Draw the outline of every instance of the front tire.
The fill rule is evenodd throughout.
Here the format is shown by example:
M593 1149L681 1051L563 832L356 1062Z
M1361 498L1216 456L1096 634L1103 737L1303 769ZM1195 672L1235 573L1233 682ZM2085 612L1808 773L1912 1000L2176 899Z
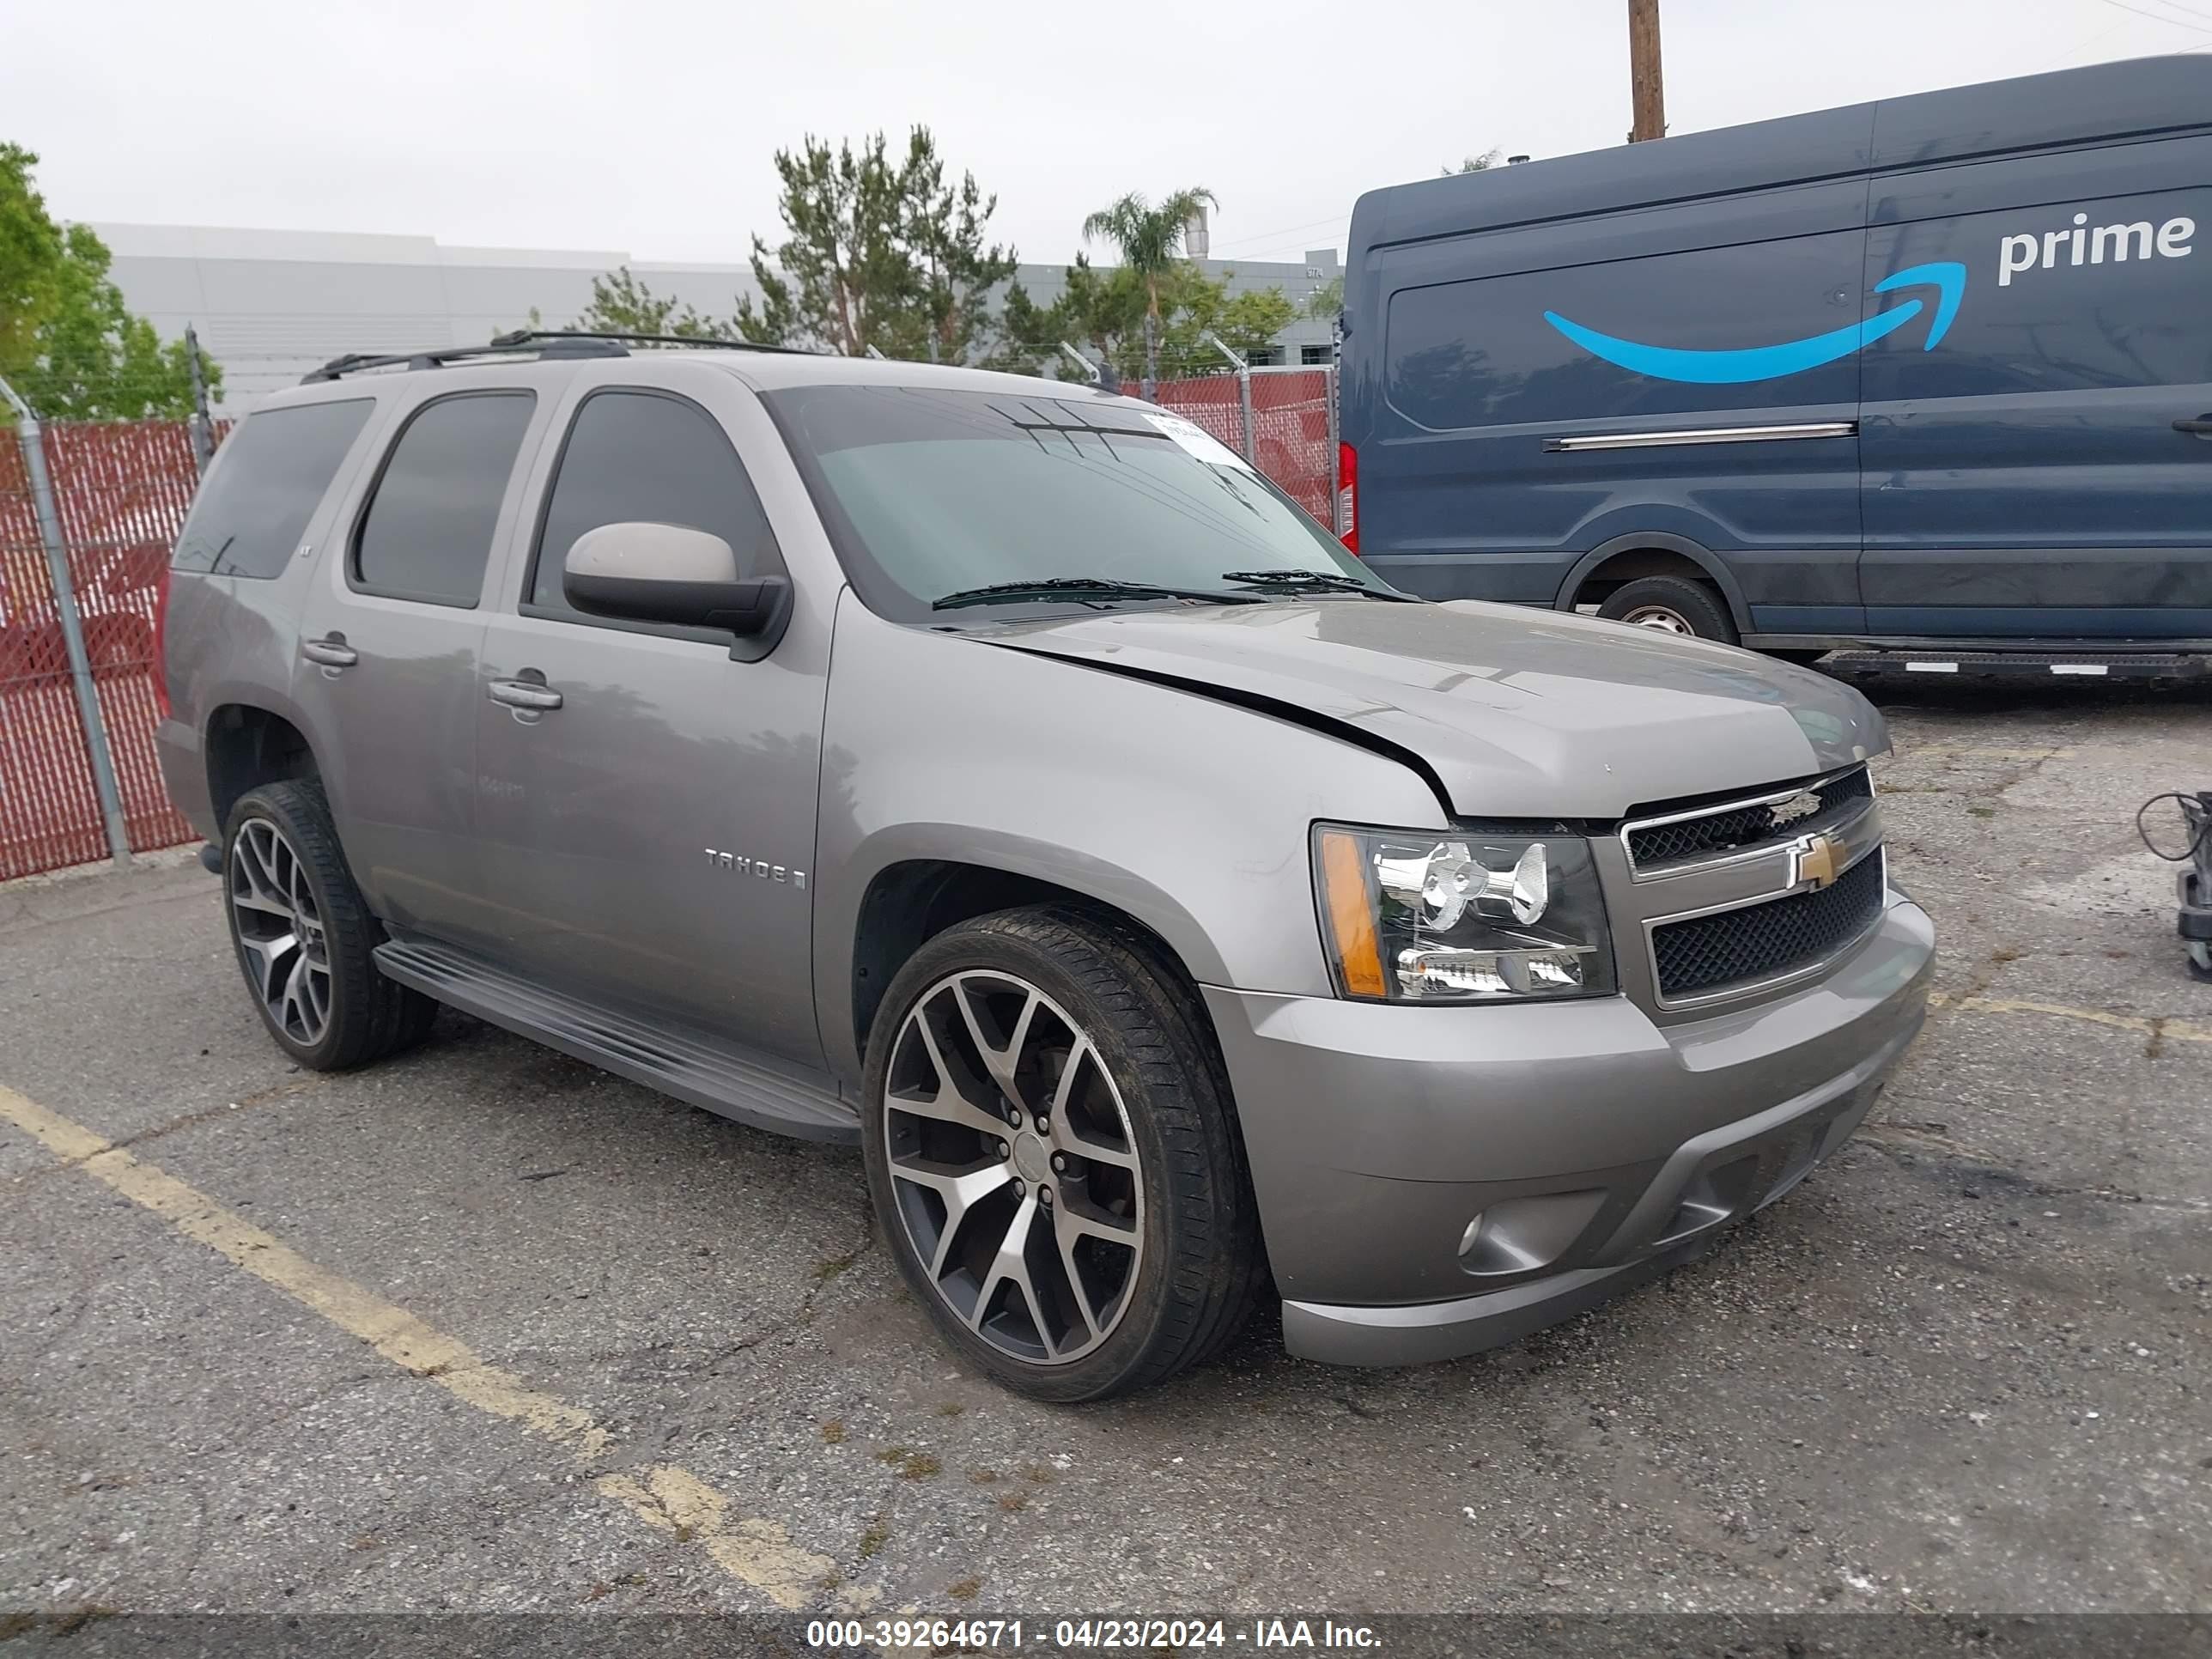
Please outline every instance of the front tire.
M235 953L258 1011L276 1042L301 1066L320 1072L361 1066L417 1042L428 1031L438 1006L434 1000L383 977L371 954L386 936L350 876L319 781L304 779L264 785L241 797L232 811L224 841L225 908Z
M1692 636L1735 645L1740 637L1726 605L1717 591L1707 583L1679 576L1656 576L1629 580L1607 597L1598 609L1599 617L1680 636Z
M1054 905L983 916L937 935L905 964L887 992L871 1032L863 1109L863 1152L877 1217L902 1273L948 1343L1016 1392L1048 1402L1088 1401L1147 1387L1211 1356L1244 1324L1265 1278L1257 1217L1225 1079L1200 1009L1149 939L1111 917Z

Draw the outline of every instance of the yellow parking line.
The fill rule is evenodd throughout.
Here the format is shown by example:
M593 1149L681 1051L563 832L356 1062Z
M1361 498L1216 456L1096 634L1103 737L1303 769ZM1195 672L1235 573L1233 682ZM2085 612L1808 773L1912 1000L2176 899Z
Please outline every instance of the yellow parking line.
M437 1384L460 1401L560 1445L586 1468L601 1462L615 1449L611 1435L586 1413L536 1389L509 1370L486 1363L464 1343L430 1327L402 1307L315 1265L276 1237L153 1164L4 1085L0 1085L0 1119L28 1133L55 1156L168 1222L173 1228L309 1309L408 1372ZM619 1474L602 1474L594 1486L651 1527L700 1547L725 1571L787 1611L805 1607L836 1569L833 1560L794 1546L779 1522L734 1516L730 1498L682 1468L661 1465L647 1471L643 1482Z
M1929 994L1929 1006L1962 1013L2036 1014L2092 1023L2159 1038L2165 1042L2212 1043L2212 1024L2180 1018L2157 1019L2087 1008L2038 1001L1978 996L1957 997L1937 990Z

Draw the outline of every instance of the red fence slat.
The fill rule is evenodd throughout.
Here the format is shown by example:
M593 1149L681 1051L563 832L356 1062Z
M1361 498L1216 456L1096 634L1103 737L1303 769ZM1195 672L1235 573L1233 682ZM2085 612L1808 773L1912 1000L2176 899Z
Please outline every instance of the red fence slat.
M140 851L185 842L194 833L166 797L153 744L159 713L154 686L154 623L161 578L198 482L187 427L180 422L52 422L44 428L45 454L131 845ZM0 879L103 858L107 850L86 738L76 708L58 613L16 432L0 434Z
M1253 374L1251 379L1254 419L1254 461L1258 469L1325 526L1333 522L1328 371L1319 368ZM1159 382L1156 400L1241 453L1243 447L1243 423L1237 379L1227 374Z

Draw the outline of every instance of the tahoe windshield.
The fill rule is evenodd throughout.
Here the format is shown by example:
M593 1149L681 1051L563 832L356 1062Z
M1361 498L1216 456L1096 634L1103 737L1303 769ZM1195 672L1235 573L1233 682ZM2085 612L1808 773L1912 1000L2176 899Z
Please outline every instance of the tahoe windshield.
M1077 606L1244 601L1340 592L1355 604L1363 592L1399 597L1346 552L1320 525L1225 446L1168 411L1091 400L915 387L829 386L776 390L765 399L799 464L862 599L894 620L978 621L1038 605Z

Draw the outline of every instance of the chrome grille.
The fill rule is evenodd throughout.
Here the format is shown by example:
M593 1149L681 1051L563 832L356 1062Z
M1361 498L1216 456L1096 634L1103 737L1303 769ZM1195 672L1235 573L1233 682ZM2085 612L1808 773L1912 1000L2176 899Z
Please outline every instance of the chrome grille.
M1863 766L1796 789L1784 788L1756 800L1739 800L1702 813L1694 808L1630 824L1624 833L1632 870L1640 877L1664 866L1732 855L1779 845L1802 834L1820 830L1852 815L1874 795L1870 778Z
M1705 915L1657 925L1650 932L1659 995L1674 1002L1735 986L1784 977L1826 960L1868 929L1880 915L1884 901L1884 859L1879 848L1860 858L1830 886Z

